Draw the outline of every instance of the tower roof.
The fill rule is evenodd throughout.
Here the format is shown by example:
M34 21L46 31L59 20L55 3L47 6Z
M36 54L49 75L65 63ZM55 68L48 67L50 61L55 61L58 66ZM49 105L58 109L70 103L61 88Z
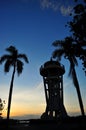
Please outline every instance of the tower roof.
M45 62L44 65L41 66L40 70L40 74L45 77L50 76L60 76L64 74L65 73L65 69L63 65L62 65L57 61L50 60L50 61Z

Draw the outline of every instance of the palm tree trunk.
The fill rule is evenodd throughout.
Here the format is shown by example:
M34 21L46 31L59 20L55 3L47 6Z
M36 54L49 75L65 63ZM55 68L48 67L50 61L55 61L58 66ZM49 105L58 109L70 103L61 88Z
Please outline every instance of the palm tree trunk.
M15 72L15 65L14 68L11 81L9 94L8 103L7 116L7 120L9 120L10 112L11 104L12 96L13 84Z
M73 79L74 77L73 82L74 80L74 85L75 85L78 97L80 107L82 116L84 116L85 115L84 108L81 95L78 81L75 69L74 65L73 67L73 72L72 72L74 76Z

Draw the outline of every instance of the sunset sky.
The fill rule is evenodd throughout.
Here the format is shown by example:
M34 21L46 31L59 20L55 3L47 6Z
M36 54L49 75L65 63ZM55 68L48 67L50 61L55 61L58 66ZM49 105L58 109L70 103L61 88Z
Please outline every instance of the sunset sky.
M1 55L8 53L4 50L11 45L15 46L18 49L19 53L25 53L27 56L29 60L29 64L24 63L24 69L22 74L18 77L16 73L15 77L12 100L11 111L11 117L18 118L18 119L23 118L36 118L41 116L41 115L45 110L46 105L45 102L45 94L44 92L42 76L40 74L39 70L42 64L47 61L50 60L51 55L55 48L51 44L56 40L60 40L65 38L65 37L70 35L69 28L65 27L66 23L72 18L69 15L72 10L72 9L75 4L72 0L0 0L0 57ZM69 62L64 60L62 62L65 66L66 73L64 75L64 104L69 115L81 115L77 96L76 90L72 83L71 78L68 77L69 66ZM5 109L3 111L3 116L5 117L7 112L7 108L8 96L11 78L12 72L12 67L9 73L5 74L4 71L4 64L0 66L0 98L1 98L6 101ZM84 107L86 113L86 78L81 68L81 64L79 61L79 67L76 68L77 74L77 76L79 80L80 88L82 96Z

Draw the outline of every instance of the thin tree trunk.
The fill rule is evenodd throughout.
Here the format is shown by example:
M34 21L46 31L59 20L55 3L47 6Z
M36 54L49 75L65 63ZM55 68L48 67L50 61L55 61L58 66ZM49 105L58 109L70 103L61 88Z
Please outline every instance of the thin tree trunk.
M75 68L73 67L74 81L75 79L74 85L75 85L78 97L80 107L82 116L84 116L85 115L83 103L80 91L79 84L77 78L76 71L75 73Z
M9 120L10 112L11 104L12 96L13 84L15 72L15 67L14 65L13 75L12 73L12 78L10 86L9 94L8 103L7 116L7 120Z

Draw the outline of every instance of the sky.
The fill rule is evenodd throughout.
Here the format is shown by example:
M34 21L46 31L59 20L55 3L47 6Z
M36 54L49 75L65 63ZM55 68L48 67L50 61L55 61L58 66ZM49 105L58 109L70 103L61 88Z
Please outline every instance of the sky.
M52 53L55 49L52 45L52 44L55 40L59 40L63 39L71 34L68 27L64 27L71 18L69 15L72 10L72 9L75 4L72 0L71 1L67 0L0 0L0 56L7 54L6 50L5 49L11 45L15 46L18 49L19 53L23 53L26 54L29 60L29 64L24 63L24 68L22 73L19 77L17 74L15 76L13 92L11 107L11 111L10 116L13 118L23 119L34 118L40 118L40 117L45 110L46 106L44 89L42 76L40 74L40 67L47 61L51 59ZM67 60L62 59L62 64L64 64L66 72L65 73L63 78L64 96L64 104L67 112L70 116L74 115L74 116L82 114L80 112L80 110L77 95L75 87L73 85L71 78L68 77L69 64ZM0 66L0 98L6 102L5 107L3 111L3 117L6 117L7 111L7 106L9 90L12 72L12 67L9 73L4 73L4 64ZM81 68L81 64L79 61L79 65L76 69L77 75L79 81L81 93L83 101L85 111L86 113L86 94L85 83L86 85L85 77L84 73Z

